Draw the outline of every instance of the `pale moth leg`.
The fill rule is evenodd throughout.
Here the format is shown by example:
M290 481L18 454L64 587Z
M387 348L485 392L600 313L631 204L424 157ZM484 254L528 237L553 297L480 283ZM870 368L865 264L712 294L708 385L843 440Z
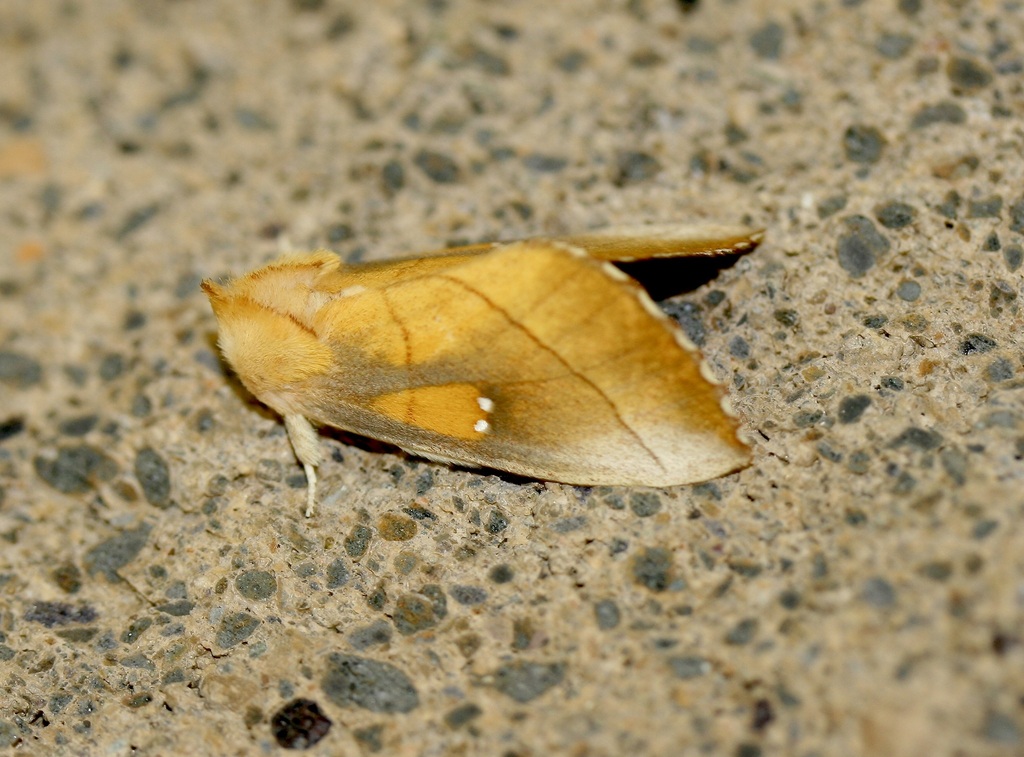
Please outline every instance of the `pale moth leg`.
M321 463L321 455L318 434L310 422L303 415L286 415L284 419L289 438L296 456L303 466L307 480L307 500L306 517L311 517L315 511L316 467Z

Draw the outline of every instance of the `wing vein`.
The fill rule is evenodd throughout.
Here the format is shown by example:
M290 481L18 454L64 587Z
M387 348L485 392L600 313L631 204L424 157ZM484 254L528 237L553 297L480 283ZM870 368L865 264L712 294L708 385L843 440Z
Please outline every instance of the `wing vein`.
M541 349L553 356L564 368L567 372L591 387L609 407L616 421L652 459L664 471L665 465L637 432L625 421L615 403L597 384L572 366L565 358L502 307L483 292L471 286L457 277L439 274L438 277L457 285L470 294L477 297L503 316L508 323L522 333Z

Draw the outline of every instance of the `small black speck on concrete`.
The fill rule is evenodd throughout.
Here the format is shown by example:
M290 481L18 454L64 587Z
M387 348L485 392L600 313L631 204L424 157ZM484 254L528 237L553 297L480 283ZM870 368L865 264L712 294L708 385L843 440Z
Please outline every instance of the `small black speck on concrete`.
M328 658L327 669L320 686L331 701L342 707L356 706L378 713L407 713L419 706L419 699L415 687L406 674L391 664L357 656L333 652Z
M332 721L324 715L317 703L312 700L300 698L291 701L278 710L271 718L271 729L275 739L280 746L287 749L306 749L312 747L324 738L331 728Z
M563 663L538 663L526 661L518 661L499 667L493 674L495 689L518 702L526 703L540 696L562 681L566 667Z

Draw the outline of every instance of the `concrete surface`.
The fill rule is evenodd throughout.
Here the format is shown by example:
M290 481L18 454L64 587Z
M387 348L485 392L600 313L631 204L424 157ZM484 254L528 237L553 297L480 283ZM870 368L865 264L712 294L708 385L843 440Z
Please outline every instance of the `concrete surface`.
M322 755L1008 755L1024 753L1024 353L1020 307L1024 190L1024 5L1014 0L472 2L10 0L0 5L0 673L0 742L25 755L276 754L286 745ZM335 435L324 439L320 514L303 518L303 478L278 420L251 400L218 362L200 278L247 271L285 248L331 247L350 259L374 259L462 242L573 231L609 224L698 220L751 223L768 229L766 244L709 283L667 304L702 345L756 443L752 467L712 483L660 491L588 490L449 469Z

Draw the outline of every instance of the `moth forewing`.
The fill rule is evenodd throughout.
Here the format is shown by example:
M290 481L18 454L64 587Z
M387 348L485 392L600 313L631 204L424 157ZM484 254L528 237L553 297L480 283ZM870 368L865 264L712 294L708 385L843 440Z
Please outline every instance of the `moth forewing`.
M219 321L221 350L244 384L259 399L285 417L292 444L309 477L308 512L312 511L319 451L310 422L376 438L425 457L568 483L666 486L701 481L733 471L749 463L749 451L738 438L736 422L723 408L724 396L693 346L632 279L606 262L651 257L738 254L754 248L761 233L732 227L659 226L614 230L556 239L462 248L448 255L347 267L325 252L286 258L219 287L203 282Z

